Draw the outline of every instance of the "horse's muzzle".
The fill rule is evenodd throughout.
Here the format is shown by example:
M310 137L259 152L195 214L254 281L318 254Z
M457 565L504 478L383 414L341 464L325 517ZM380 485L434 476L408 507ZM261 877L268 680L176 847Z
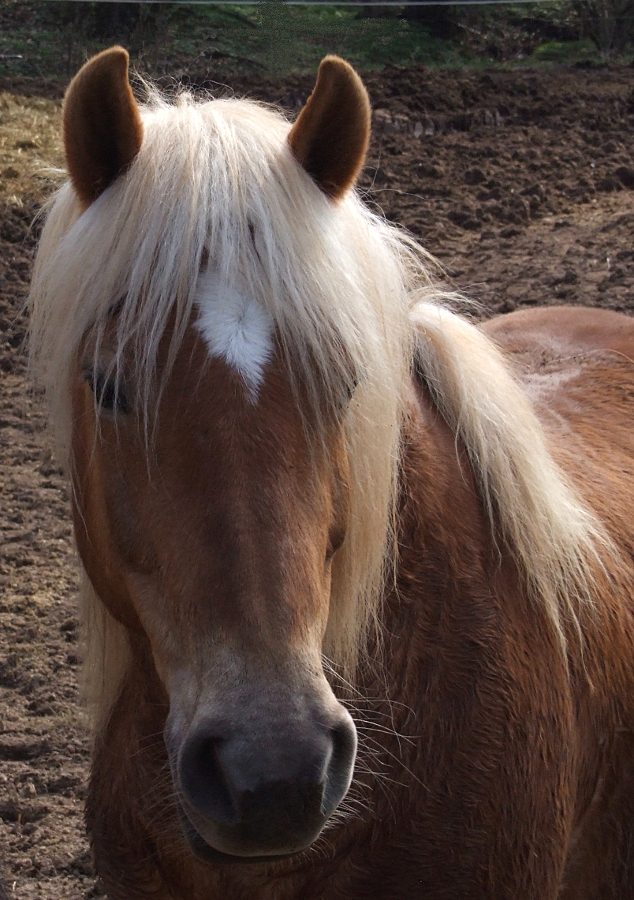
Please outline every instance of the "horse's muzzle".
M304 850L317 838L327 820L346 794L351 781L356 748L356 731L349 715L342 707L339 721L332 727L315 726L311 735L305 727L295 735L293 727L282 728L280 734L219 736L210 725L199 726L187 738L180 754L178 777L180 784L180 800L186 834L192 849L198 856L216 860L216 854L206 854L200 840L220 854L252 860L284 857Z

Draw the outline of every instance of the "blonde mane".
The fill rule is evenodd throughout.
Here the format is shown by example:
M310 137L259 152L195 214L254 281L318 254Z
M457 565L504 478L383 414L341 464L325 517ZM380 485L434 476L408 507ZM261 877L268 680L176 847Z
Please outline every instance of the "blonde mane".
M220 100L197 102L185 93L171 106L156 95L143 109L144 143L130 168L83 213L69 184L64 185L51 203L38 254L30 299L32 367L49 394L60 453L68 461L71 426L68 380L85 334L93 334L97 354L113 307L117 305L117 353L112 366L116 378L125 350L134 347L135 379L148 419L156 392L155 367L159 343L168 326L172 331L169 357L173 362L192 314L197 279L202 265L213 265L222 279L247 291L270 311L290 365L307 374L311 396L334 400L351 374L357 384L346 421L351 467L351 505L348 538L334 560L332 608L323 651L341 670L352 673L378 614L386 576L394 567L395 502L406 391L414 365L425 376L438 406L467 449L492 521L499 524L523 571L534 596L544 602L559 634L563 636L562 616L574 615L569 597L584 594L596 527L549 454L540 424L496 349L477 329L441 307L446 296L434 287L429 256L416 243L369 211L352 190L336 205L326 198L295 161L286 142L289 126L280 113L248 101ZM100 722L106 718L127 665L125 634L106 612L86 581L82 594L86 618L91 689Z

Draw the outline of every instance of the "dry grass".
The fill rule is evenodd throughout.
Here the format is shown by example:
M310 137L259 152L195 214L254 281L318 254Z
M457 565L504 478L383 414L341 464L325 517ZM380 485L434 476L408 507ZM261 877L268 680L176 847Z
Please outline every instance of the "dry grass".
M0 96L0 206L19 206L41 202L59 182L59 175L51 170L63 165L61 141L61 102L42 98L28 98L18 95L2 92Z

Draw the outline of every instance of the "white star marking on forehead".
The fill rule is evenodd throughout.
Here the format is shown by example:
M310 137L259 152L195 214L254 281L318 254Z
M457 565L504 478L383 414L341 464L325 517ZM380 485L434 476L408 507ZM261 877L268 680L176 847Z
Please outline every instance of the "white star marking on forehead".
M251 401L255 402L264 377L264 370L273 352L273 322L269 312L254 299L243 295L236 289L224 282L214 273L207 271L200 274L196 290L196 301L200 313L196 325L204 340L212 357L220 358L237 371L244 381Z

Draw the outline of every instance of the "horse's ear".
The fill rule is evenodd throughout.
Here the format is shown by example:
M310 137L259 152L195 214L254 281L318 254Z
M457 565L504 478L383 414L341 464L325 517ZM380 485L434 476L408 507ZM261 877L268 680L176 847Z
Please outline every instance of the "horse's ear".
M300 113L289 134L289 142L293 153L302 166L328 196L334 199L341 197L354 183L364 162L370 136L370 106L367 93L360 78L351 66L343 60L334 56L327 56L321 62L314 90Z
M140 149L143 138L143 127L139 111L128 80L128 54L122 47L113 47L95 56L84 65L72 81L66 93L63 110L63 131L66 161L72 183L81 201L88 206L128 167Z

